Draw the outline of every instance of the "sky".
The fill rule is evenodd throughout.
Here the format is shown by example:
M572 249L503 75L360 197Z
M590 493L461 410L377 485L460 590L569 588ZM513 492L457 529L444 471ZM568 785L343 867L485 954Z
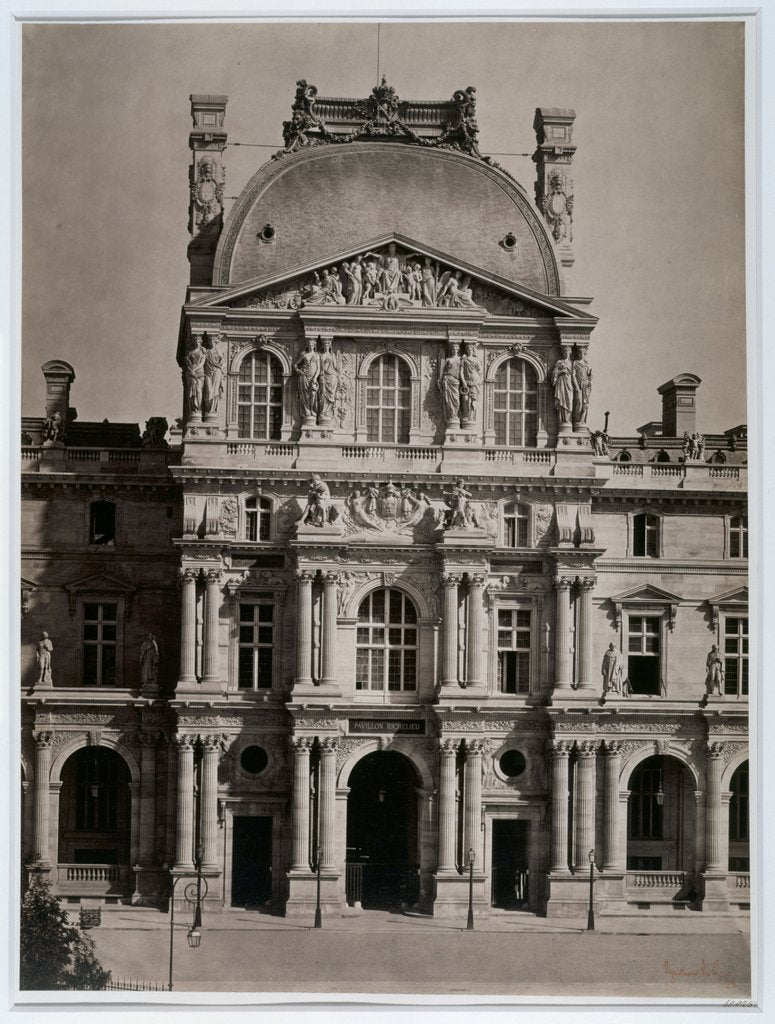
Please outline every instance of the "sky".
M656 387L682 371L699 375L698 428L711 434L745 422L744 116L742 25L728 22L504 23L493 24L382 24L379 33L379 68L403 99L449 98L454 90L474 84L483 154L534 152L533 115L538 105L575 108L574 294L595 298L591 310L601 320L592 335L589 357L594 376L589 422L594 429L609 410L611 434L628 434L661 413ZM305 77L325 96L366 97L378 78L377 24L26 25L23 32L22 95L23 222L22 413L41 416L45 400L41 364L54 357L71 362L77 375L70 398L81 420L139 422L158 414L172 421L182 413L182 386L175 356L179 318L188 276L187 258L189 93L227 93L226 195L233 198L281 143L282 120L289 118L297 78ZM535 167L529 157L496 156L532 196Z

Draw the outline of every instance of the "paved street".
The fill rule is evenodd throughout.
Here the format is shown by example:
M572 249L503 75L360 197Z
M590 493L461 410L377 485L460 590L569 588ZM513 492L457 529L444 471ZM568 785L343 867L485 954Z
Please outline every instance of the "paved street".
M586 933L583 922L548 921L521 915L504 915L481 921L473 933L433 919L374 912L325 922L321 932L280 918L249 914L207 915L200 949L189 950L186 939L187 922L176 928L174 984L176 991L421 993L560 996L565 995L741 999L749 995L749 944L744 923L723 918L697 918L599 919L597 932ZM164 914L103 914L103 925L92 932L102 964L118 977L166 983L169 945L168 920Z

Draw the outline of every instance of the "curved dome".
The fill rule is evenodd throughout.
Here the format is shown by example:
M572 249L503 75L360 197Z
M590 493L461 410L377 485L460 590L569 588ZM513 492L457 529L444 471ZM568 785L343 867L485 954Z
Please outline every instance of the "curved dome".
M346 145L326 145L304 150L263 166L250 180L226 221L216 252L213 280L214 285L233 285L259 277L281 275L301 265L392 232L412 237L431 248L454 255L462 261L546 295L559 295L558 267L547 234L524 192L502 171L475 158L447 150L374 142ZM267 223L276 230L270 244L258 238ZM516 237L517 245L509 250L500 243L509 231Z

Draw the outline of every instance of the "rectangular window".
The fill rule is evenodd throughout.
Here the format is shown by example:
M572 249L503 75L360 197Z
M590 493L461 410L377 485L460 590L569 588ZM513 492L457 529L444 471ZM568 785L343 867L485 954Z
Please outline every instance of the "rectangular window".
M663 817L662 768L641 768L638 773L635 784L631 792L628 805L630 814L628 835L631 840L659 840L663 838Z
M273 679L274 607L272 602L258 602L256 603L240 603L239 611L238 688L243 689L271 689Z
M95 501L90 504L90 544L111 545L115 544L116 507L114 503L109 501Z
M86 603L84 607L83 634L83 665L82 686L116 686L117 636L117 605L113 603Z
M630 616L628 626L628 680L633 694L660 695L660 621L659 617Z
M505 535L504 539L506 547L524 547L528 546L528 516L520 512L506 514L504 517L504 531Z
M526 694L530 693L532 612L528 610L510 609L498 609L498 687L501 692L516 694Z
M736 696L748 696L748 617L726 617L725 622L724 645L724 690L725 694Z
M633 555L637 557L658 557L659 551L659 521L656 516L646 513L639 513L633 517Z

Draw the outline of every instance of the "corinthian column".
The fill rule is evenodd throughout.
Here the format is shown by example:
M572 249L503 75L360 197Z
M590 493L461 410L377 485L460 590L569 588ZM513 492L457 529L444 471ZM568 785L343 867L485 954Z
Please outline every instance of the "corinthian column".
M623 865L619 863L618 851L620 847L619 836L619 779L621 768L621 756L622 744L618 741L606 741L605 748L605 787L604 798L605 836L603 870L614 872L623 871Z
M442 636L442 671L441 686L447 686L458 685L458 589L461 579L461 575L447 574L442 577L443 593Z
M139 737L141 748L140 814L139 843L139 862L141 866L152 867L155 849L156 805L156 757L157 735L150 733L141 733Z
M311 738L301 737L292 740L293 760L292 827L292 860L291 869L297 871L309 869L309 833L310 811L310 756Z
M483 644L483 610L482 601L486 578L482 575L470 576L467 600L467 635L466 639L467 657L467 687L485 685L482 648Z
M588 854L595 847L596 744L590 740L577 744L576 780L574 816L574 866L578 869L588 863Z
M594 588L596 581L592 576L579 580L578 643L579 654L578 665L579 674L578 683L578 689L589 689L593 687L592 676L592 612L591 593Z
M571 682L569 647L569 596L571 580L565 577L558 577L554 579L556 593L555 638L555 687L569 687Z
M52 732L35 732L33 736L35 743L34 807L35 811L34 830L34 856L36 861L43 864L49 864L49 843L50 773Z
M551 794L552 803L551 816L551 865L549 870L553 873L568 872L568 824L569 754L573 743L563 740L550 741L552 787Z
M481 816L482 802L482 759L483 743L479 740L467 741L464 775L464 860L467 860L469 850L473 848L475 855L475 865L478 872L483 872Z
M721 855L723 846L721 831L722 814L721 801L721 777L723 765L722 758L724 744L719 742L710 742L707 746L706 773L705 830L705 872L712 873L726 871L726 866L722 864Z
M296 685L308 685L312 683L311 669L312 647L312 584L314 577L314 572L303 570L296 572L297 586L297 617L296 628L297 632L296 655Z
M203 864L209 867L215 867L218 861L217 852L218 815L217 810L219 744L219 737L215 735L205 737L203 748L201 807L201 817L200 824L202 845L204 849Z
M456 760L458 745L456 741L447 739L442 742L440 749L439 819L438 858L437 870L441 872L455 870L456 804Z
M336 684L337 609L339 574L335 572L326 572L323 576L324 591L323 602L322 659L321 684L331 686Z
M221 599L221 588L222 574L218 571L212 570L207 573L206 582L205 605L205 637L203 667L203 681L217 681L219 677L218 667L219 611Z
M336 866L336 759L337 741L332 738L325 738L320 744L321 767L320 774L320 849L322 870L333 870Z
M193 869L194 787L193 736L179 736L177 740L178 756L176 857L175 868L180 869Z
M182 596L181 601L181 640L180 663L180 683L196 683L195 665L196 661L196 586L197 570L188 568L181 571L180 576Z

